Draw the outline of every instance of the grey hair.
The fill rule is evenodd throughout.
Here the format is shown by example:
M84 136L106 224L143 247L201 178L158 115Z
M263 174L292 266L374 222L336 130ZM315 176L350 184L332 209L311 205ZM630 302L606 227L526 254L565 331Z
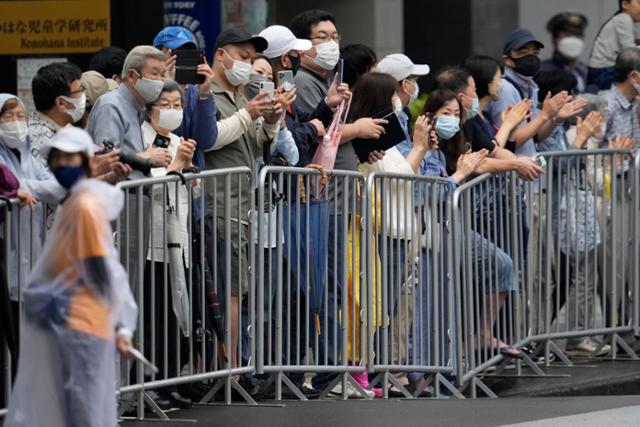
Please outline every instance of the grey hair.
M185 97L184 92L181 86L176 81L169 79L165 79L163 83L162 93L170 92L174 92L176 91L180 93L181 101L183 108L185 103ZM145 112L145 116L148 121L149 118L149 114L153 106L157 100L156 101L146 104Z
M133 48L128 54L125 59L121 75L121 79L125 81L127 72L129 69L133 69L139 73L140 73L147 59L155 59L164 62L166 59L165 53L154 47L149 45L140 45Z
M584 99L588 101L588 103L580 113L575 117L570 120L571 125L577 123L576 117L581 117L583 120L590 113L594 111L604 114L607 106L607 102L603 96L597 95L584 93L586 94L581 94L575 97L576 100L580 99Z

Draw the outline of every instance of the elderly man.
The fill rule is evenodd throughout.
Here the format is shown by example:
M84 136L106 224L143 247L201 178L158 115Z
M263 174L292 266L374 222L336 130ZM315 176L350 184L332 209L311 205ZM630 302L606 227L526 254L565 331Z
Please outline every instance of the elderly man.
M626 325L628 320L622 318L622 304L629 304L622 297L627 294L631 280L632 250L631 239L626 238L631 232L630 225L635 214L630 192L630 184L629 159L617 162L617 170L607 168L607 172L611 174L612 204L607 223L607 228L604 245L606 253L602 261L610 264L605 268L601 266L608 274L604 277L605 293L612 311L618 313L619 323ZM610 92L606 95L607 106L605 110L606 124L605 137L601 143L601 148L636 148L640 139L640 120L638 116L638 97L640 93L640 48L632 47L623 50L617 58L615 65L614 82ZM626 306L625 313L630 313L630 307Z
M151 46L136 46L126 57L121 77L122 83L114 90L100 97L92 109L87 126L87 131L92 135L95 145L101 145L108 141L124 152L136 153L142 157L151 159L155 167L167 167L171 160L171 155L166 148L152 148L145 150L141 132L141 125L144 119L144 114L145 105L155 101L161 92L163 85L163 76L165 72L165 55L157 49ZM143 173L135 170L131 177L141 178Z

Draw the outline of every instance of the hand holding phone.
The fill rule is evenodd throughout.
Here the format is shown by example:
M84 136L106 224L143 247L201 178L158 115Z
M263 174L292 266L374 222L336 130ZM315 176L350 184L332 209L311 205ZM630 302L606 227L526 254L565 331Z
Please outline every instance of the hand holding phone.
M273 101L274 97L275 86L273 82L267 81L261 81L259 84L259 93L265 93L268 95L263 98L263 100L267 101Z
M205 62L204 52L200 50L179 49L175 51L176 56L175 69L175 81L182 84L199 84L204 83L205 79L203 75L198 74L198 66Z
M295 85L294 80L293 71L289 70L278 71L277 77L278 75L278 82L279 86L286 92L291 91Z

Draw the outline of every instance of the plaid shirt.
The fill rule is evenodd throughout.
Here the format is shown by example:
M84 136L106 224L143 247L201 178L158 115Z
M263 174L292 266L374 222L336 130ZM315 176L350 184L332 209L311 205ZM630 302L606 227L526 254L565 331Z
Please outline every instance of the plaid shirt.
M29 134L31 141L31 152L35 159L45 167L48 169L47 160L44 156L41 155L41 150L44 145L49 143L60 128L54 121L42 113L37 111L34 111L29 119Z
M640 128L639 105L637 100L629 101L618 89L614 84L606 98L607 104L605 113L607 120L607 125L605 137L601 143L601 148L608 148L608 139L614 139L617 134L633 138L637 147L640 140ZM629 167L629 160L624 160L623 170L627 171Z
M629 101L618 89L615 84L606 98L607 102L607 106L605 112L607 120L607 129L604 141L600 144L603 148L607 148L607 139L614 138L617 133L624 136L629 136L635 140L637 144L640 139L640 119L638 115L638 104L637 100Z

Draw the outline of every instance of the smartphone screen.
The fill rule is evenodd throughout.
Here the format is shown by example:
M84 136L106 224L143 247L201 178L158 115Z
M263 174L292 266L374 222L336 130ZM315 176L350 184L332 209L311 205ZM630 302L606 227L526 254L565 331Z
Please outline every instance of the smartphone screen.
M170 138L164 136L159 134L157 134L155 140L154 138L153 146L157 148L168 148L170 144Z

